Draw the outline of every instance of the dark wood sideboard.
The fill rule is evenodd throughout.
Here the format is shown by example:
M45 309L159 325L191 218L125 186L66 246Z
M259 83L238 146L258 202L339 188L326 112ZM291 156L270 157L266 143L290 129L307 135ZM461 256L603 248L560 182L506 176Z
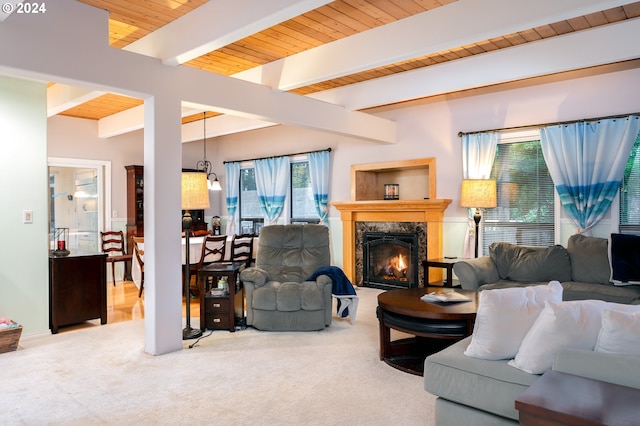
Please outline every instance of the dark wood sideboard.
M77 253L71 252L69 256L61 257L50 255L49 260L49 310L50 328L53 334L57 333L59 327L78 323L99 318L102 324L107 324L106 269L106 254L100 253Z

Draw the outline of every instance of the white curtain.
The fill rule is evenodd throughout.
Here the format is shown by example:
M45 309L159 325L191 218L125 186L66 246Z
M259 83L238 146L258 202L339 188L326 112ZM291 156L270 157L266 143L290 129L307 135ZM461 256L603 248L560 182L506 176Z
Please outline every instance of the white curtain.
M609 209L619 187L632 147L640 129L640 120L638 116L631 116L621 118L603 119L591 122L577 122L572 124L548 126L541 129L541 146L545 160L564 209L581 233L588 235L591 228L598 223Z
M329 210L328 206L329 192L330 162L329 151L322 151L309 153L308 162L309 160L309 171L315 207L320 219L320 224L328 225L328 216Z
M279 157L257 160L254 161L256 184L261 210L265 216L265 225L275 224L282 211L284 204L288 188L290 171L290 162L288 156Z
M480 133L466 134L462 136L463 174L463 179L489 179L495 156L499 136L497 132L484 132ZM472 209L468 209L468 228L464 243L464 257L472 259L475 255L475 223L473 218L474 212Z
M227 211L229 218L227 223L226 234L231 235L235 234L236 224L238 218L237 211L239 199L240 164L237 162L233 162L229 163L225 163L226 181L226 199Z

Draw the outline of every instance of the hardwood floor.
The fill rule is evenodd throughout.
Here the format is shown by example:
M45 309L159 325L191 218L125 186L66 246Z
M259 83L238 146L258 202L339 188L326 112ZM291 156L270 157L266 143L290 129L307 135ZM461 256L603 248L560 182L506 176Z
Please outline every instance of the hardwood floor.
M107 287L107 309L108 323L118 322L144 318L144 291L142 297L138 298L138 289L132 281L117 281L115 287L111 280ZM199 307L199 298L191 298L190 303L191 318L200 316ZM183 298L182 309L185 316L185 303Z

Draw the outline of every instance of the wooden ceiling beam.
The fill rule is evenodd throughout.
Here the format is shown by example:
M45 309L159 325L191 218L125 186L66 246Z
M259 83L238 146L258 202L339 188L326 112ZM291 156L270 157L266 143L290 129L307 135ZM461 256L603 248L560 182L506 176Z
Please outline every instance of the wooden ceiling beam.
M626 61L640 57L640 45L634 41L640 37L640 17L582 31L523 44L507 49L498 50L453 61L349 85L308 95L307 96L343 106L350 110L357 110L487 86L579 69L584 69L601 65Z
M432 54L526 30L550 22L557 22L598 11L608 7L616 7L625 4L629 0L566 0L562 2L532 2L528 0L459 0L444 7L440 7L323 45L235 74L237 78L268 85L275 89L286 91L421 56ZM500 10L500 14L494 12Z
M125 47L125 50L161 59L165 65L179 65L284 21L330 2L332 0L271 0L267 2L263 0L246 0L242 2L235 0L222 0L214 2L209 2L163 27Z

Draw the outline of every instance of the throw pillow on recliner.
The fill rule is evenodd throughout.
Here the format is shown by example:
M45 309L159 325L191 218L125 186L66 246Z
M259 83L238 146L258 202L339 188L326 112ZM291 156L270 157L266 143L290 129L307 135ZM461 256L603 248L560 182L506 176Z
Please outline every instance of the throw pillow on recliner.
M489 250L489 255L496 265L497 270L501 279L526 282L540 282L556 280L562 282L571 280L571 266L567 250L560 245L556 245L548 247L538 247L520 246L504 242L491 243Z

